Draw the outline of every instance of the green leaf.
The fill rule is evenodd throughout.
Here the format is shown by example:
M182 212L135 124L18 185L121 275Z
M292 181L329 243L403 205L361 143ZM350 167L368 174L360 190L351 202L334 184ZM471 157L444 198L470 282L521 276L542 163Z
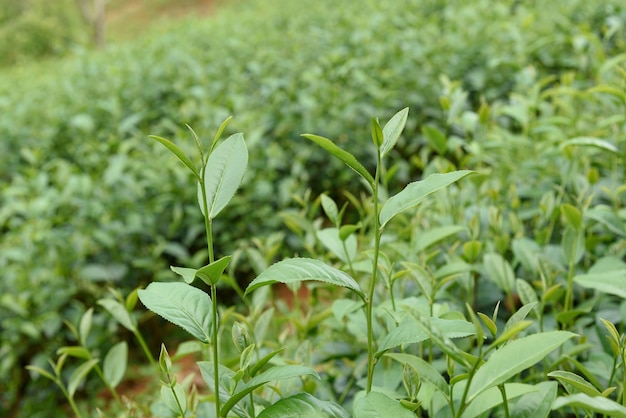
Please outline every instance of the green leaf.
M578 285L588 289L594 289L604 293L618 296L622 298L626 298L626 269L621 269L612 271L604 272L591 273L575 276L573 280Z
M484 255L483 261L484 267L488 277L503 291L508 294L512 292L515 282L515 276L512 268L508 262L498 253L489 253Z
M449 394L449 385L441 374L429 363L419 357L413 355L402 353L386 353L385 356L393 359L403 364L409 364L416 369L420 378L421 379L431 384L447 397Z
M60 347L57 351L57 355L65 354L71 357L79 358L84 359L90 359L91 355L89 351L85 348L80 346L66 346Z
M524 305L517 310L507 321L504 329L505 331L513 327L518 323L526 319L527 316L533 308L537 305L537 301L535 301Z
M462 364L464 367L468 368L471 366L466 356L454 343L435 323L434 319L423 314L419 310L414 310L412 313L418 321L417 323L421 329L425 331L432 340L432 342L451 358ZM472 329L472 333L475 333L474 325L470 323Z
M360 397L357 394L353 408L353 416L360 418L386 418L390 417L399 418L415 418L415 415L410 411L402 406L399 401L393 399L381 393L372 391L365 395Z
M583 229L575 229L568 226L563 234L562 241L562 248L564 256L568 263L577 264L585 253L585 238Z
M558 383L551 381L549 382L542 382L536 385L537 391L524 395L517 401L510 414L511 418L548 418L552 404L557 397Z
M179 275L183 278L186 283L191 284L195 279L197 271L197 269L189 268L182 267L170 266L170 269L175 273Z
M82 382L86 376L91 370L98 362L98 359L92 359L82 364L76 368L70 376L68 384L68 393L70 398L73 397L78 387Z
M262 286L278 283L296 283L307 280L316 280L335 285L345 287L353 291L363 298L364 294L355 280L344 272L335 268L329 266L318 260L306 258L291 258L275 263L254 279L248 286L243 296Z
M372 116L371 129L371 136L373 141L377 148L380 148L383 143L383 134L382 129L379 122L377 118L373 117Z
M322 207L325 213L329 219L334 225L338 225L340 223L339 214L338 208L334 200L325 194L321 194L320 197Z
M503 397L501 392L498 387L493 387L478 395L470 404L468 408L463 411L462 418L471 418L483 416L482 414L495 408L503 403ZM534 393L538 390L535 386L521 383L510 383L504 385L506 394L507 402L511 400L527 394Z
M126 370L128 354L128 344L123 340L112 347L105 356L103 364L103 371L104 377L111 387L116 387L121 381Z
M416 238L413 248L415 252L419 252L423 251L432 245L449 237L454 236L461 232L467 231L466 226L454 225L448 225L446 226L432 228L421 232Z
M576 408L580 408L585 410L603 414L612 418L626 418L626 407L623 406L610 399L603 397L593 397L583 393L562 397L558 397L554 402L552 406L552 410L557 410L566 406Z
M53 374L46 370L40 367L32 365L27 365L25 368L30 371L37 373L43 376L56 383L57 379Z
M222 408L221 415L225 417L232 408L244 397L257 388L269 382L294 378L301 378L305 376L313 376L319 379L319 375L312 369L308 367L296 365L283 365L272 367L260 374L252 378L246 383L235 393L229 399Z
M183 417L187 409L187 405L185 393L183 388L180 384L173 387L170 387L166 385L162 385L160 390L161 398L170 410L176 414L182 414Z
M445 187L474 172L467 170L463 170L442 174L432 174L423 180L410 183L401 191L387 200L384 204L380 212L379 216L381 227L385 226L388 221L401 212L416 206L431 194Z
M91 329L92 323L93 312L93 308L89 308L83 315L81 318L79 326L79 338L82 345L86 347L86 342Z
M384 139L381 148L381 156L383 157L390 151L391 151L397 142L405 126L410 108L407 107L396 113L385 125L382 132Z
M137 332L137 325L136 320L132 317L123 304L113 299L100 299L97 303L104 308L112 315L115 320L127 329L132 332Z
M562 214L566 220L569 225L570 226L575 229L580 229L582 226L582 221L583 217L581 213L575 206L566 203L561 205L560 209Z
M213 150L217 144L218 141L225 129L232 119L232 116L228 116L222 123L218 129L213 139L210 150L209 151L209 155Z
M333 142L326 138L317 135L309 134L303 134L302 136L310 140L323 148L334 156L338 158L342 161L367 181L369 185L374 185L374 179L370 173L364 168L353 155L337 146Z
M195 168L193 163L179 147L175 144L167 139L158 136L150 135L149 137L158 141L169 149L184 165L188 167L193 174L199 179L200 175L196 168Z
M184 329L205 344L210 342L211 316L212 303L208 294L199 289L183 283L155 283L150 284L145 290L139 290L138 294L141 301L147 308L169 321Z
M221 277L228 265L232 257L230 256L225 256L201 268L196 271L196 276L202 280L208 285L214 285L218 283Z
M417 343L424 341L430 338L430 334L419 325L419 321L408 314L402 318L398 327L390 331L379 345L377 355L379 355L383 352L390 349L404 344ZM450 320L435 318L430 318L430 322L440 331L442 335L448 338L460 338L475 335L475 326L470 322L459 320Z
M301 393L282 399L265 409L256 417L261 418L291 418L295 417L308 418L349 418L351 415L340 406L332 402L322 401L307 393Z
M559 148L563 149L570 146L584 146L593 147L616 154L620 151L612 144L607 141L598 138L592 137L577 137L568 140L561 144Z
M340 230L333 227L331 228L327 228L317 231L316 235L320 242L329 250L342 261L345 263L355 258L357 253L357 241L355 236L348 236L345 241L341 241ZM344 242L345 244L345 250L344 247Z
M213 219L219 214L232 198L242 181L246 168L248 160L248 151L242 134L238 133L231 136L218 146L215 149L209 156L202 174L204 181L206 196L206 203L209 219ZM203 195L199 189L200 207L204 215L204 207L201 196Z
M610 231L623 237L626 236L626 233L624 223L612 207L604 205L597 205L584 212L584 218L593 220L605 226Z
M429 143L434 150L440 155L446 154L447 149L447 139L445 135L436 128L431 126L426 125L422 127L422 133Z
M482 392L490 388L506 382L507 380L540 361L552 351L560 346L566 341L577 334L563 331L552 331L531 335L509 342L491 355L488 360L476 373L469 389L468 397L470 401Z
M568 385L574 388L578 391L582 393L586 394L590 396L602 396L601 392L590 383L582 377L573 373L567 371L557 370L547 374L547 376L552 377L556 379L564 385L568 390L567 385Z

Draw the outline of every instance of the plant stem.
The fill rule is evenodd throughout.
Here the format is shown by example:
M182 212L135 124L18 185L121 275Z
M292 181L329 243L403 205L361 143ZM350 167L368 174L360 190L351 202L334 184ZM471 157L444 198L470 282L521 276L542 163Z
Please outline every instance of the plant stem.
M379 211L378 192L381 161L381 156L380 149L377 150L377 165L374 183L373 185L374 213L375 246L374 251L373 268L369 291L367 300L365 301L366 305L367 334L368 342L368 369L366 393L370 393L372 386L374 369L375 363L373 341L373 301L377 278L378 266L378 261L380 249L380 244L382 233L379 220Z
M100 378L105 384L105 385L112 395L117 403L121 406L123 406L123 404L117 392L114 387L110 385L110 383L106 380L102 371L102 370L98 364L96 364L94 368L96 372Z
M145 354L152 366L158 368L158 366L146 343L139 330L136 330L133 332L136 338Z
M216 401L216 417L221 417L220 412L219 385L219 365L218 342L217 333L218 335L218 321L216 296L217 288L214 283L211 287L211 295L213 299L212 308L212 349L214 369L214 380Z
M507 398L506 394L506 390L504 384L500 384L502 385L498 385L498 387L502 395L503 401L504 410L505 418L509 418L511 416L510 415Z

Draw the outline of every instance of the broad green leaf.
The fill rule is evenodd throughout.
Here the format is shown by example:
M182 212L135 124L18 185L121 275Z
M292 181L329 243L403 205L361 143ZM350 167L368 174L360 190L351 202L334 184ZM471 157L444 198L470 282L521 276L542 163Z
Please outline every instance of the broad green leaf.
M189 268L182 267L170 266L170 269L174 272L182 277L186 283L191 284L195 279L197 271L197 269Z
M574 388L578 391L582 393L586 394L590 396L602 396L601 392L590 383L582 377L573 373L567 371L557 370L547 374L547 376L557 379L560 382L565 386L569 385Z
M552 404L557 397L558 383L551 381L549 382L542 382L536 385L537 391L529 393L518 399L515 405L511 410L510 418L546 418L549 416Z
M176 414L180 414L184 415L187 409L187 405L186 396L183 388L180 384L173 387L174 388L162 384L160 392L162 401L166 404L169 409Z
M208 158L202 174L204 181L206 196L206 204L208 211L208 217L211 219L215 218L231 200L242 181L246 168L248 160L248 151L242 134L238 133L231 136L215 148ZM201 210L204 215L204 206L201 198L202 194L199 192Z
M346 273L330 266L318 260L306 258L291 258L275 263L254 279L248 286L243 296L262 286L278 283L295 283L307 280L316 280L335 285L345 287L355 292L363 299L364 295L356 281Z
M334 156L338 158L342 161L367 181L369 185L374 185L374 179L372 176L353 155L334 144L331 140L317 135L309 134L303 134L302 136L310 140L323 148Z
M467 397L470 401L482 392L490 388L506 382L507 380L540 361L551 352L576 334L563 331L553 331L531 335L509 342L492 354L484 365L478 369L471 383Z
M562 238L562 248L564 256L568 263L577 264L585 253L585 238L583 229L575 229L571 227L566 227L565 231Z
M487 276L503 291L508 294L512 292L515 282L515 276L512 268L508 262L498 253L489 253L484 255L483 262Z
M615 146L608 141L593 137L577 137L568 140L561 144L559 148L563 149L570 146L586 146L593 147L613 153L617 154L618 150Z
M105 356L103 364L103 374L105 379L109 384L110 386L115 387L120 383L126 370L128 354L128 344L123 340L112 347Z
M404 344L417 343L427 340L431 336L419 324L418 320L407 314L401 321L397 328L391 330L383 340L378 348L377 356L381 354L385 351ZM448 320L436 318L429 318L432 325L438 328L443 336L450 338L461 338L476 334L474 325L470 322L459 320Z
M575 206L566 203L561 205L560 209L562 214L566 220L569 225L570 226L575 229L580 229L582 226L582 219L583 217L581 213Z
M195 168L193 163L179 147L175 144L167 139L158 136L150 135L149 137L156 140L168 148L185 166L189 168L192 173L199 179L200 175L197 169Z
M108 299L100 299L97 303L107 310L119 323L127 329L132 332L137 332L137 324L135 318L130 315L125 306L116 300L106 298Z
M214 285L218 283L221 277L228 265L232 257L230 256L225 256L197 270L196 275L208 285Z
M422 330L426 332L434 344L438 347L451 358L462 364L465 367L469 368L471 365L465 354L460 350L448 336L444 334L440 328L436 326L433 320L434 319L423 314L419 310L414 310L412 313L418 321L417 323ZM473 324L469 323L472 329L473 334L475 331Z
M622 269L605 272L591 273L574 276L574 282L580 286L590 289L594 289L604 293L618 296L622 298L626 298L626 269Z
M336 256L345 263L355 258L357 253L357 241L355 236L348 236L346 240L342 242L340 235L340 230L333 227L331 228L327 228L317 231L316 235L322 244Z
M612 418L626 418L626 407L623 406L608 398L597 396L593 397L583 393L562 397L558 397L554 402L552 406L552 410L557 410L566 406L577 408L579 408L597 413L603 414Z
M256 417L261 418L291 418L295 417L308 418L349 418L351 415L340 406L334 403L326 401L322 401L307 393L300 393L295 395L282 399L265 409Z
M186 284L178 282L172 283L160 283L156 282L151 284L144 290L139 290L138 294L141 301L147 308L169 321L184 329L205 344L210 342L211 316L212 303L209 295L201 290Z
M98 362L98 359L93 359L87 361L76 368L70 376L67 389L70 397L73 397L78 387L83 381L87 375Z
M461 232L467 231L466 226L454 225L446 225L448 226L437 227L420 232L416 238L413 248L415 252L419 252L423 251L432 245L449 237L454 236Z
M377 148L380 148L383 143L383 134L382 129L379 122L377 118L373 117L372 116L371 127L371 136L373 141Z
M221 416L227 416L229 411L244 397L257 388L269 382L294 378L301 378L305 376L313 376L319 380L319 375L312 369L308 367L296 365L283 365L272 367L260 374L252 378L236 391L224 405L221 410Z
M421 130L423 135L428 141L431 146L437 153L441 155L445 154L447 147L447 139L445 135L436 128L428 125L424 125Z
M624 237L626 234L624 223L617 214L613 208L605 205L597 205L584 212L584 218L593 220L603 225L612 232Z
M478 395L463 412L461 416L463 418L471 418L480 417L482 414L495 408L503 403L503 399L501 391L497 387L493 387ZM537 392L538 390L535 386L521 383L508 383L504 385L506 394L507 402L524 395Z
M420 379L430 383L442 393L447 396L449 395L449 386L444 378L431 364L417 356L403 353L386 353L385 356L393 359L403 364L409 364L417 370Z
M364 396L356 397L353 408L353 416L360 418L387 418L391 417L398 418L415 418L415 415L410 411L402 406L399 401L393 399L381 393L372 391Z
M401 212L416 206L431 194L445 187L474 172L467 170L462 170L443 174L433 174L422 180L410 183L401 191L397 194L389 198L384 204L380 212L379 218L381 227L385 226L388 221Z
M383 157L390 151L391 151L397 142L405 126L410 108L407 107L396 113L385 125L382 132L384 139L381 148L381 156Z

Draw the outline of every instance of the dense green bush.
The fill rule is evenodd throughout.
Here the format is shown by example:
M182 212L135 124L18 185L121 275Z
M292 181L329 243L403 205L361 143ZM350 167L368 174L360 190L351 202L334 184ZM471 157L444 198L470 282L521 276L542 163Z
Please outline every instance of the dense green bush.
M243 2L207 21L189 21L171 31L101 53L81 54L63 61L8 71L0 80L0 231L0 266L4 274L0 286L0 388L2 409L14 407L22 395L39 396L37 408L49 394L43 382L27 383L23 365L40 363L70 336L63 331L62 319L76 320L111 285L127 291L154 278L171 278L167 264L200 266L206 254L195 195L180 167L145 137L149 132L191 145L187 123L202 136L209 135L228 114L236 116L229 129L245 132L251 157L241 193L215 226L217 253L224 254L240 249L245 256L237 265L243 282L260 266L252 237L262 241L285 222L294 230L278 253L309 252L317 245L304 219L294 210L277 213L292 206L292 194L304 198L309 188L314 198L324 190L339 201L360 184L336 162L298 137L305 131L324 135L349 148L372 170L376 157L367 150L369 118L409 106L412 116L393 156L396 163L390 170L389 189L395 191L422 173L467 167L490 169L489 179L464 197L455 221L479 224L473 238L532 272L535 265L524 265L522 251L549 252L562 240L558 208L566 202L582 209L600 204L613 208L612 215L596 211L587 217L594 222L588 265L608 249L620 256L625 249L613 224L623 222L621 191L624 131L624 63L626 10L620 1L518 2L475 2L407 1L399 11L394 2L333 2L325 0L305 3L259 1ZM563 145L565 141L582 137L600 138L617 147L611 158L587 144ZM104 335L95 339L106 348L115 325L98 312ZM429 225L446 224L452 214L442 209L420 221ZM35 417L32 403L21 406ZM562 265L548 271L555 277Z

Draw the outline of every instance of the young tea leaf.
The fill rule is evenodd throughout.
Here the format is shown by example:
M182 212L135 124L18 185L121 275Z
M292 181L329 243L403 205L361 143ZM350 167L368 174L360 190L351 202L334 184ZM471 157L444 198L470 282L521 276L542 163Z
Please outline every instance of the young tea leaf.
M381 148L381 156L383 157L390 151L391 151L397 142L405 126L410 108L407 107L396 113L385 125L382 132L384 139Z
M184 329L205 344L210 342L211 316L212 303L208 294L201 290L183 283L165 283L153 282L144 290L139 290L138 295L142 303L149 309L165 319Z
M449 394L449 386L444 377L429 363L419 357L413 355L402 353L386 353L385 356L393 359L403 364L409 364L416 369L420 378L421 379L431 384L447 397Z
M372 391L365 395L366 396L357 397L354 403L353 412L353 417L366 418L386 418L390 417L399 418L415 418L415 414L402 406L400 402L393 399L381 393Z
M137 332L137 324L135 318L130 315L125 306L121 303L115 300L107 298L108 299L100 299L97 303L103 307L123 326L127 329L132 332Z
M218 283L221 277L228 265L232 257L230 256L225 256L201 268L196 271L196 276L202 280L208 285L213 285Z
M295 283L308 280L316 280L335 285L345 287L353 291L363 298L364 294L355 280L343 271L337 269L327 265L318 260L306 258L291 258L275 263L254 279L248 286L243 296L260 287L276 283Z
M495 408L503 403L503 398L502 394L498 388L493 387L479 394L470 404L468 408L463 411L462 418L470 418L479 417L483 414ZM535 386L519 383L509 383L504 385L505 389L507 402L513 399L529 394L537 392L538 390Z
M350 414L340 406L335 403L326 401L322 401L307 393L300 393L280 400L262 411L257 417L260 418L282 418L303 417L346 418L350 418Z
M186 155L177 145L170 141L164 138L158 136L150 135L149 137L156 140L168 148L185 166L189 168L192 173L199 179L200 175L198 171L195 167L192 161Z
M596 412L612 418L626 418L626 407L625 407L610 399L598 396L593 397L583 393L562 397L558 397L554 402L552 406L552 410L557 410L566 406L584 409L584 410Z
M373 185L374 179L372 176L353 155L334 144L331 140L317 135L309 134L303 134L302 136L310 140L320 146L333 155L341 160L369 183L367 184Z
M122 341L111 348L105 356L103 364L103 374L105 379L111 387L116 387L121 381L126 370L128 354L128 346L126 342Z
M548 382L543 382L536 385L537 391L526 394L519 398L515 405L512 409L510 414L511 418L546 418L549 416L552 404L557 396L558 384L552 380Z
M70 376L67 389L70 397L73 397L78 387L82 382L91 370L99 361L98 359L94 359L87 361L76 368Z
M568 385L574 388L578 391L593 397L594 396L602 396L602 394L599 390L586 380L582 377L573 373L567 371L559 370L555 370L555 371L548 373L547 376L555 378L565 386Z
M428 196L433 193L449 185L474 172L467 170L463 170L442 174L432 174L423 180L414 182L409 184L401 191L387 200L384 204L380 212L379 218L381 227L385 226L388 221L401 212L416 206Z
M509 342L491 355L487 361L476 373L469 389L468 397L470 401L482 392L490 388L506 382L507 380L540 361L552 351L577 334L564 331L552 331L531 335Z
M574 282L580 286L590 289L594 289L604 293L618 296L622 298L626 298L626 269L621 269L607 272L601 272L578 275L574 277Z
M242 181L246 168L248 160L248 151L242 134L238 133L231 136L222 143L210 154L202 174L206 195L206 206L208 210L208 217L211 219L215 218L231 200ZM200 189L199 193L201 210L204 215L204 205L202 201L202 194Z

